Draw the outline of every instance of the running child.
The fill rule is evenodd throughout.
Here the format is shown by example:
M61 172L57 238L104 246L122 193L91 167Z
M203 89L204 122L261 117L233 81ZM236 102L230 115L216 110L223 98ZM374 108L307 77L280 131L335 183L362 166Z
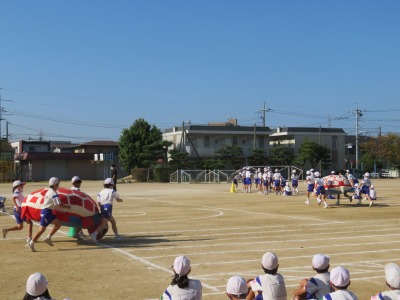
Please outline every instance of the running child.
M118 193L114 189L114 182L112 178L107 178L104 182L104 189L100 191L97 197L97 202L100 208L101 213L103 217L103 220L101 224L95 232L91 233L91 237L96 242L98 233L103 231L106 227L108 222L111 222L113 231L117 240L121 240L123 239L121 235L119 235L115 219L112 214L113 206L113 201L121 202L123 201L120 197Z
M42 204L40 216L41 216L40 225L40 229L33 238L26 246L28 248L33 252L35 251L34 244L47 229L48 225L53 224L54 226L51 231L46 238L43 239L43 242L47 243L48 245L53 246L51 238L58 230L61 226L60 222L57 218L57 216L53 213L53 209L62 208L70 209L71 207L70 205L66 205L61 203L57 191L59 188L60 181L57 177L52 177L49 181L49 189L45 195L44 199L44 203Z
M24 220L28 225L28 234L27 243L29 243L32 238L32 232L33 224L31 220L27 220L26 218L22 219L21 217L22 207L22 203L24 199L23 190L24 186L26 183L19 180L13 182L13 195L14 211L14 215L17 225L13 227L9 228L3 228L2 230L3 238L5 239L8 232L11 231L17 231L22 230L24 226L23 227Z
M310 203L310 194L313 193L314 189L315 180L313 174L312 176L310 171L306 171L306 180L307 186L306 197L307 197L305 202L308 206Z
M326 200L326 193L324 185L324 181L321 177L320 179L320 174L319 172L315 172L314 174L315 178L315 183L316 193L318 204L319 206L323 201L324 203L324 208L328 208L328 206Z

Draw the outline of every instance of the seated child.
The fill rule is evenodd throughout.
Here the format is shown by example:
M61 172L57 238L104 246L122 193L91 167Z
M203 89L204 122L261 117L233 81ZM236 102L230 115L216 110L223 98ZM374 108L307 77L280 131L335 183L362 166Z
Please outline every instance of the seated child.
M284 192L283 195L286 196L290 196L292 195L292 191L290 185L289 187L289 182L286 182L286 184L284 188Z
M370 200L377 200L377 194L375 188L374 190L374 185L371 185L370 188Z

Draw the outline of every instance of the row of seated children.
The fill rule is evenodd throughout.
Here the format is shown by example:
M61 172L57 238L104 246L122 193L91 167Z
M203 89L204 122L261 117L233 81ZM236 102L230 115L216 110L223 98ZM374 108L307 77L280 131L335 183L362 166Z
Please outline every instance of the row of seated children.
M226 286L226 295L229 299L236 300L240 299L253 300L287 300L289 296L293 300L319 299L328 300L357 300L358 296L347 288L350 286L350 271L342 266L338 266L329 271L330 266L329 257L323 254L317 254L313 256L312 263L312 267L316 273L313 277L304 278L294 290L291 296L288 295L283 276L278 273L279 264L277 255L272 252L266 252L262 257L261 264L264 274L252 279L245 280L242 276L234 276L229 279ZM165 300L183 299L202 300L202 286L200 280L189 279L188 276L191 270L190 261L186 256L180 256L175 259L173 266L174 275L171 283L164 292L160 299ZM387 263L384 268L386 283L388 290L376 294L370 297L370 300L400 300L400 267L394 263Z

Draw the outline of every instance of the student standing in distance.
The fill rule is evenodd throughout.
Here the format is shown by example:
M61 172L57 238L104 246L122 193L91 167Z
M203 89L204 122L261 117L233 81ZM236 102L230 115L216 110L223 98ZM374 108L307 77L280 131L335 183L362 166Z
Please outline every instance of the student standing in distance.
M315 172L314 174L315 178L315 185L317 198L318 204L319 206L322 202L323 200L324 204L324 208L328 208L328 205L326 201L326 194L324 185L324 181L321 177L320 179L320 174L319 172Z
M262 267L265 273L264 275L257 276L254 280L250 280L249 284L251 288L248 296L246 299L250 300L254 299L283 300L287 300L287 293L285 284L284 279L282 275L278 273L278 259L275 253L270 252L266 252L263 256L261 262ZM257 293L258 295L254 294Z
M42 209L40 214L41 218L40 223L40 229L33 238L26 246L28 248L32 251L35 251L34 244L40 237L45 231L49 224L53 224L54 226L49 234L43 241L52 247L53 245L51 238L58 230L61 226L60 222L57 218L53 213L53 209L62 208L70 209L71 207L70 205L66 205L61 203L57 191L59 187L60 181L57 177L52 177L49 181L49 189L45 195L43 204L41 208Z
M160 299L161 300L177 300L181 299L202 300L202 286L200 280L189 279L188 275L191 271L190 260L185 256L179 256L175 258L172 268L173 268L174 274L171 283L164 292Z
M227 295L229 299L233 300L246 299L246 298L248 294L248 288L246 280L242 277L238 276L233 276L228 280L226 290L226 295Z
M318 273L312 277L303 279L293 293L293 300L317 299L321 299L324 295L329 293L333 291L330 286L329 261L329 257L323 254L317 254L313 256L312 263L312 268Z
M292 183L293 195L297 195L298 193L298 183L299 175L296 174L296 170L292 170L292 173L291 177Z
M313 193L314 189L314 187L315 181L314 176L312 176L310 171L306 171L306 175L307 190L306 195L307 197L305 202L308 206L310 203L310 194Z
M371 297L371 300L396 300L400 299L400 266L394 263L389 263L384 266L386 284L390 290L382 292L381 292Z
M24 200L23 189L25 184L26 183L19 180L13 182L13 195L14 211L14 215L17 225L13 227L9 228L3 228L2 231L3 238L5 239L8 232L11 231L18 231L23 229L23 222L25 221L28 225L28 234L27 243L29 243L32 238L32 232L33 224L31 220L26 220L26 218L22 219L21 216L22 208L21 208L23 200Z
M113 179L114 185L113 189L116 191L117 191L117 177L118 179L117 169L115 168L115 164L112 164L111 167L111 178Z
M281 177L282 179L281 173L279 173L278 169L275 169L275 173L272 176L273 181L274 185L275 195L276 195L280 194L281 190Z
M80 191L80 189L82 181L78 176L74 176L71 180L72 186L70 189L71 190ZM83 240L84 236L82 228L76 228L76 231L73 237L78 240Z
M350 274L348 270L341 266L339 266L331 270L330 275L330 284L334 292L324 295L323 300L358 300L358 297L353 293L347 289L350 284Z
M103 231L106 227L108 222L111 222L113 231L117 240L121 240L123 239L121 235L119 235L118 230L115 219L112 214L113 206L113 201L121 202L123 201L115 190L113 191L114 183L112 178L107 178L104 182L104 189L100 191L97 197L97 202L100 208L101 213L103 217L102 223L100 225L96 230L96 231L91 234L92 239L96 242L98 233Z

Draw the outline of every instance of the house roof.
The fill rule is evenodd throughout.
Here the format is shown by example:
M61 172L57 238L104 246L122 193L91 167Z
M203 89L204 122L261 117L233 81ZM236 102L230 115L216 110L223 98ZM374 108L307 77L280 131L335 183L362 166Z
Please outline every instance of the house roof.
M92 141L84 143L75 146L113 146L117 147L118 146L118 142L107 140L96 140Z
M274 133L280 133L284 132L291 133L317 133L321 132L322 133L341 134L345 134L345 131L341 128L335 128L305 127L280 127L276 129Z
M15 154L14 157L15 160L25 161L28 160L83 160L93 160L93 153L64 153L42 152L22 152L24 153Z
M201 131L216 132L214 133L221 132L227 133L238 132L254 133L254 126L219 126L197 125L186 125L185 124L184 129L189 132L199 132ZM181 132L182 130L182 126L178 127L175 127L164 130L164 133ZM270 133L271 129L268 127L256 127L256 132L261 132Z

